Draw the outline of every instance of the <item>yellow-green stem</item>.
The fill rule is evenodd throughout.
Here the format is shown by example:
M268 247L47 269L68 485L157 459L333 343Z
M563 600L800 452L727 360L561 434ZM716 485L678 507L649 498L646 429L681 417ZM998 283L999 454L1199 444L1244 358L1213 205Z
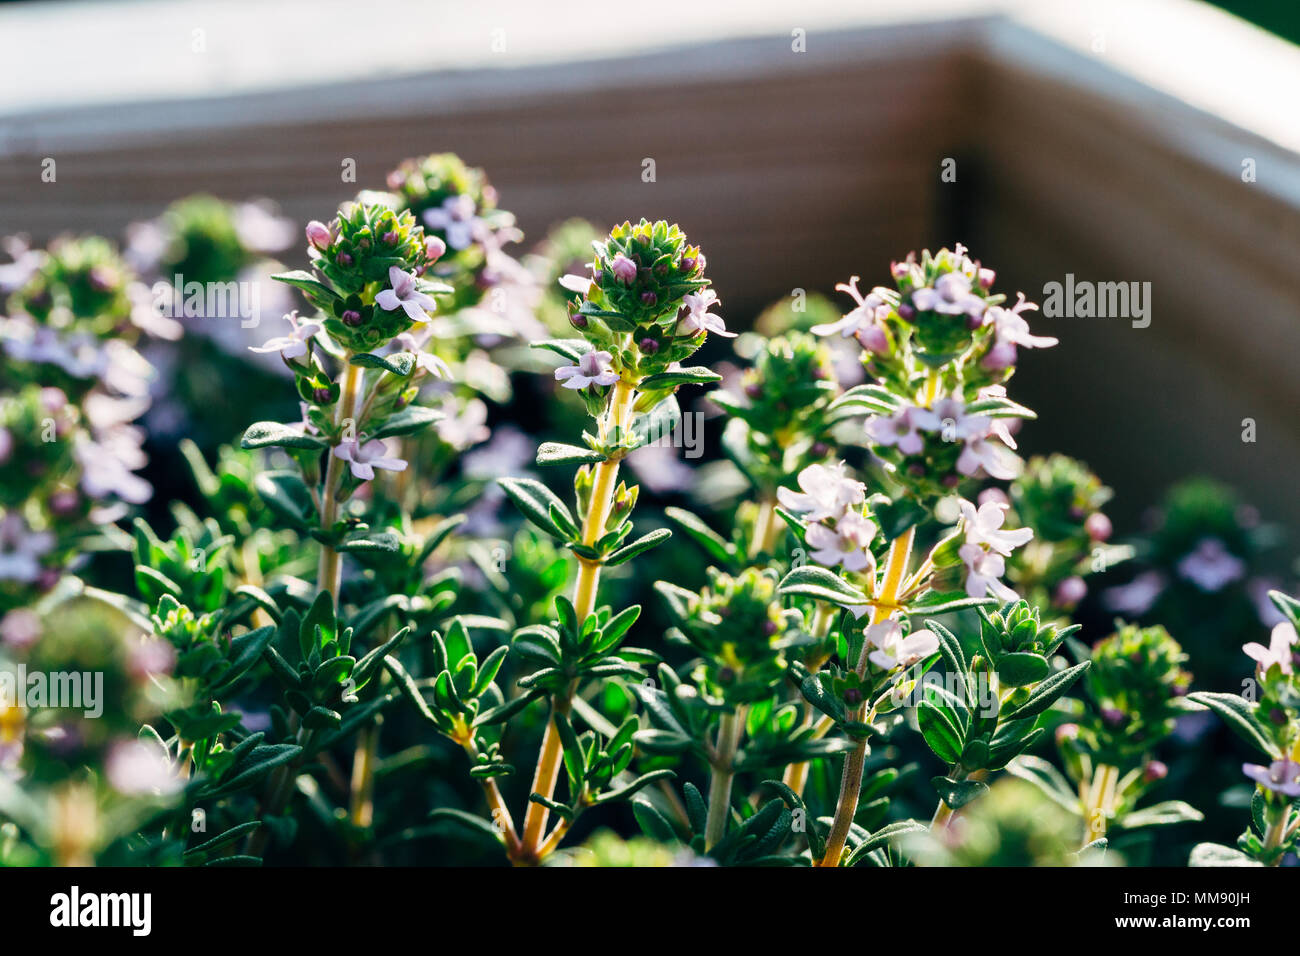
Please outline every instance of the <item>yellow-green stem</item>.
M734 764L744 726L744 708L739 706L735 712L723 715L720 721L711 777L705 839L705 850L710 849L724 837L730 813L731 795L734 776Z
M866 739L856 741L854 748L845 758L837 807L822 859L816 865L824 867L839 866L856 813L861 789L866 753ZM891 619L898 611L895 602L909 562L915 529L910 528L892 542L884 571L884 576L872 610L870 623L874 625ZM855 669L859 676L865 676L870 648L865 641ZM862 721L866 712L867 702L863 701L850 716L851 720Z
M582 526L582 543L592 547L603 534L612 506L619 468L619 457L600 462L596 467L589 507ZM561 744L553 714L567 712L574 687L564 695L556 695L552 701L552 716L546 724L531 791L551 799L557 782L561 760ZM580 557L573 602L577 618L580 623L595 610L601 563ZM549 811L544 805L531 801L525 814L521 853L529 857L542 858ZM620 379L613 388L606 418L600 425L601 436L607 436L615 426L626 430L636 394L633 384Z
M341 461L331 449L327 461L321 510L321 530L330 532L337 520L338 508L337 494L341 468ZM318 569L318 590L329 590L336 610L339 603L340 575L341 566L339 553L329 544L322 543ZM345 363L344 379L336 414L336 427L342 429L345 423L352 415L361 378L361 368Z
M1115 794L1115 786L1118 779L1119 771L1118 767L1106 764L1099 764L1094 773L1093 782L1089 794L1087 822L1087 833L1085 845L1105 836Z

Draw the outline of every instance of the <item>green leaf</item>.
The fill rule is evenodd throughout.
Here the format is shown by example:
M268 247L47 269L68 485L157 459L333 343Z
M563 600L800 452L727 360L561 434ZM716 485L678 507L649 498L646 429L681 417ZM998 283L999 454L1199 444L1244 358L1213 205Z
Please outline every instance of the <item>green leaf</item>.
M314 297L322 298L326 300L339 300L340 296L310 273L302 270L296 270L272 275L273 279L296 287Z
M667 529L657 529L615 551L606 558L605 565L610 566L617 566L636 556L657 546L671 537L671 532Z
M535 464L540 465L552 465L594 463L602 462L607 459L604 454L583 447L554 442L545 442L538 448Z
M219 682L211 688L212 694L218 694L229 688L260 659L278 630L275 625L268 625L245 633L232 639L229 657L229 667L222 675Z
M443 418L443 412L439 409L415 405L410 405L390 416L367 436L371 440L405 435L419 432Z
M447 518L436 525L426 539L415 563L417 566L423 564L438 547L453 531L467 520L467 516L463 514L458 514Z
M254 820L239 824L227 830L221 834L199 845L184 851L183 855L187 864L192 864L206 860L216 851L232 844L248 833L262 826L262 821Z
M632 801L633 814L642 831L651 838L659 842L678 842L677 834L667 819L646 800L641 799Z
M1225 693L1195 692L1188 695L1186 700L1193 704L1200 705L1213 711L1222 718L1229 727L1246 741L1274 760L1279 759L1281 754L1256 715L1257 708L1238 695Z
M403 378L409 376L415 367L415 356L410 352L400 352L387 356L380 356L369 353L361 353L353 355L349 360L350 365L364 368L381 369Z
M276 422L264 421L253 424L245 431L241 441L241 448L252 449L267 447L279 447L320 451L327 447L327 443L320 438L302 433L299 426L288 425Z
M691 367L662 372L648 376L639 383L638 390L642 392L647 392L672 388L686 384L708 384L721 381L723 376L705 367Z
M397 533L389 530L382 531L372 531L356 532L349 535L337 546L336 550L340 552L355 553L370 553L393 554L401 551L401 540Z
M939 796L951 809L958 810L988 790L988 785L979 781L969 780L957 781L947 777L937 776L932 778L931 782Z
M495 843L500 844L504 842L504 834L486 819L462 810L447 808L440 808L430 812L429 819L437 821L444 821L456 824L470 832L488 837Z
M927 831L928 827L924 824L916 820L903 820L888 824L877 831L861 842L853 851L845 862L845 866L855 866L864 857L875 850L882 848L898 838L909 833Z
M571 363L576 363L583 354L591 351L592 347L585 339L580 338L576 339L563 339L547 340L531 343L530 348L551 351L565 358Z
M963 736L950 713L946 709L935 704L928 700L923 700L917 705L916 712L918 724L925 741L932 751L946 764L957 763L964 745Z
M542 483L533 479L523 478L499 478L498 483L523 514L537 527L560 540L567 540L566 536L551 517L550 510L554 506L559 514L565 517L570 525L576 527L576 523L568 509L561 500Z
M1197 822L1204 819L1204 815L1197 809L1182 801L1170 800L1139 809L1122 816L1118 821L1118 825L1126 830L1130 830L1148 826L1159 826L1187 822Z
M1032 755L1021 755L1008 762L1006 768L1009 773L1032 784L1051 800L1070 812L1078 814L1080 810L1079 795L1071 786L1068 780L1048 761Z
M1188 867L1262 867L1263 865L1238 849L1218 844L1205 842L1198 844L1191 850Z
M810 565L806 565L792 570L780 581L779 590L782 595L795 595L809 597L843 606L865 605L869 598L862 592L846 582L836 574L828 569Z
M998 602L992 598L972 598L963 590L940 592L928 590L906 606L905 614L941 614L969 608L995 606Z
M1042 681L1050 672L1050 664L1046 658L1039 654L1027 652L1017 652L1003 655L997 662L997 674L1004 684L1014 687L1023 687Z
M363 687L369 680L372 674L382 663L384 658L396 651L404 642L410 634L412 629L408 626L404 626L383 644L375 648L361 658L356 664L351 675L357 689Z
M1054 673L1034 688L1029 697L1024 703L1001 716L1002 721L1020 720L1036 716L1044 712L1071 687L1090 666L1091 660L1086 660L1078 664Z
M725 567L732 567L738 555L735 546L724 539L695 514L677 507L665 508L665 516L676 524L710 555L716 561Z

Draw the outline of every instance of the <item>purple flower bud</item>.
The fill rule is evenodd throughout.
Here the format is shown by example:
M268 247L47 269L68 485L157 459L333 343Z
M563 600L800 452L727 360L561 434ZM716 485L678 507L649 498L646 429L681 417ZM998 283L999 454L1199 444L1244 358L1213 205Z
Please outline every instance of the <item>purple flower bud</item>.
M770 636L776 633L778 627L776 623L770 620L766 620L763 625L763 631L765 635Z
M571 323L575 328L584 329L588 327L589 323L587 317L579 313L574 313L570 318Z
M447 249L445 241L436 236L431 236L426 238L425 247L426 256L430 262L435 262L445 254Z
M994 283L995 279L995 274L994 270L986 268L981 268L978 273L978 283L980 287L986 290L990 289Z
M902 303L897 307L897 312L900 317L906 321L911 321L915 315L915 310L913 306L908 303Z
M627 285L631 285L635 281L638 272L636 264L623 253L618 253L609 265L611 271L617 280Z
M358 239L357 244L358 248L362 251L368 251L371 247L372 244L370 238L363 236Z
M360 325L362 320L360 312L355 310L345 310L341 317L341 321L346 325L350 327L356 327Z
M756 382L752 382L744 385L744 393L752 400L756 400L761 397L763 393L763 389L762 385Z
M892 276L896 281L900 281L905 278L910 274L910 267L909 263L896 261L891 263L890 271Z
M638 344L640 349L643 354L650 355L655 354L659 348L658 342L654 338L647 337L640 340Z
M887 335L883 328L874 323L856 331L855 336L859 343L866 351L879 355L885 355L889 350L889 343Z
M907 471L908 475L914 478L923 478L926 474L926 470L923 464L918 462L914 462L908 466Z
M684 256L680 261L679 267L683 272L690 273L694 272L697 265L697 261L694 257Z
M979 313L969 313L966 317L967 328L972 331L979 329L985 324L985 319L983 314Z
M810 455L815 458L825 458L830 452L830 448L826 443L818 441L813 443L810 449Z
M101 266L95 266L90 271L88 275L88 280L91 286L96 290L102 292L107 291L113 288L115 283L115 277L112 271Z
M941 480L941 485L946 488L955 488L961 483L961 476L957 474L947 474Z
M1123 711L1117 708L1111 707L1101 709L1100 715L1103 723L1110 729L1118 729L1127 723L1127 717Z
M60 570L55 568L43 568L40 573L36 583L38 588L43 594L53 590L60 580L62 575Z
M398 239L398 234L394 230L389 230L383 234L382 239L385 245L389 245L390 246L395 245Z
M52 512L57 516L66 517L76 512L80 503L79 496L75 490L65 488L54 492L49 499L49 505Z
M1168 775L1168 768L1163 762L1156 760L1151 760L1145 767L1143 773L1144 780L1149 783L1153 783L1163 779Z
M348 252L340 252L336 257L336 263L341 266L346 267L350 267L353 263L353 258Z
M640 299L642 303L648 306L654 306L657 302L657 296L654 292L646 291L641 294Z
M1002 371L1014 365L1017 357L1017 349L1013 343L1001 342L994 345L985 356L981 362L983 368L993 371Z
M1087 594L1087 585L1080 576L1072 576L1063 580L1058 586L1054 595L1054 603L1062 607L1072 607L1078 604Z
M328 387L318 387L313 390L313 400L318 405L322 405L330 403L332 395L332 390Z
M862 692L859 688L851 687L846 689L843 696L846 703L852 706L856 706L862 702L863 698Z
M1108 517L1100 512L1095 512L1086 519L1084 527L1087 534L1094 541L1103 542L1109 539L1113 531L1112 524Z
M1268 715L1270 722L1277 726L1283 726L1287 724L1288 720L1286 712L1282 708L1275 707L1270 710Z
M307 224L305 231L307 240L312 247L322 251L332 243L332 234L328 227L320 221L313 220Z

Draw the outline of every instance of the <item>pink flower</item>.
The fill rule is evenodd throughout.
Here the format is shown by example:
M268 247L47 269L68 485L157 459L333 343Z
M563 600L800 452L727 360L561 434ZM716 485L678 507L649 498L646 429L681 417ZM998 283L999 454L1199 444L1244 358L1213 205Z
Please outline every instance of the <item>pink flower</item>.
M840 518L850 506L860 504L865 501L865 484L846 476L843 462L833 466L817 464L809 466L801 471L797 479L803 493L798 493L783 487L777 489L778 500L787 510L804 515L808 521L815 522Z
M892 417L872 416L865 422L865 429L868 437L879 446L895 446L903 455L915 455L921 453L924 447L924 439L920 433L922 417L932 414L918 408L903 408Z
M394 311L401 307L412 321L418 322L427 320L427 313L436 309L436 304L430 296L417 290L415 276L402 270L395 265L388 270L391 288L381 291L376 297L375 301L384 311Z
M1112 587L1105 592L1104 599L1108 609L1125 615L1139 616L1146 613L1160 596L1165 584L1163 576L1157 571L1152 570L1139 575L1126 585Z
M841 291L850 295L858 303L855 308L836 322L821 324L812 327L810 331L817 335L829 335L838 332L841 336L846 338L876 325L877 320L885 317L889 310L884 298L879 294L881 290L875 289L864 297L856 287L860 277L854 275L848 284L840 283L835 286L836 291Z
M1026 301L1023 293L1018 293L1018 302L1013 308L991 307L988 311L985 321L993 324L997 341L1030 348L1043 348L1057 345L1059 341L1056 337L1035 336L1030 333L1028 322L1019 314L1024 310L1038 310L1038 305Z
M357 479L366 481L373 480L375 476L374 468L398 472L405 470L408 464L404 459L386 457L386 446L383 440L368 441L363 445L356 440L343 442L333 448L334 456L349 463L352 475Z
M1270 644L1267 648L1257 642L1252 642L1243 646L1243 652L1257 662L1259 672L1266 672L1274 663L1279 666L1283 674L1292 674L1296 651L1293 649L1299 639L1295 627L1289 622L1278 623L1272 630Z
M426 351L421 347L424 343L420 341L410 332L404 332L395 337L393 342L400 350L410 352L413 356L417 368L437 378L451 378L451 371L447 363L435 354Z
M330 229L320 221L312 220L307 225L305 230L306 238L311 245L318 250L324 250L332 243L333 237Z
M950 315L958 315L981 316L985 310L987 303L980 297L972 293L970 278L959 272L950 272L939 277L935 282L933 288L925 287L918 289L912 294L911 303L914 308L920 311L929 311Z
M906 667L939 650L938 636L928 630L913 631L904 638L899 620L889 620L866 627L864 634L866 642L877 649L869 654L869 660L882 670L892 670L896 667Z
M869 547L877 532L877 525L864 515L850 509L838 518L834 529L820 523L810 525L807 530L807 542L814 550L811 555L814 560L827 567L842 565L847 571L858 572L868 569L874 571L875 561Z
M614 276L626 285L630 285L637 278L638 268L634 262L622 253L618 253L612 261L609 267Z
M966 591L969 596L975 598L985 597L990 592L1001 601L1013 601L1018 599L1018 594L1000 580L1005 571L1005 560L1002 555L987 551L977 545L965 544L958 549L958 553L967 568Z
M560 277L558 281L561 286L567 290L583 295L584 297L588 295L593 281L591 278L575 274L567 274Z
M1020 460L1005 446L980 438L968 442L958 457L957 468L960 473L969 476L975 475L981 468L991 477L1003 480L1010 480L1018 477Z
M294 327L289 335L272 338L261 346L249 347L249 350L259 353L266 353L278 351L285 360L293 359L307 354L312 338L322 330L322 324L315 322L299 323L296 310L283 316Z
M704 289L700 292L688 294L684 297L684 305L689 313L681 319L680 331L686 334L693 335L702 332L712 332L725 337L736 337L736 333L727 331L721 317L709 311L711 307L720 303L716 294L712 289Z
M1002 530L1008 505L997 501L988 501L976 508L972 503L963 499L960 503L965 529L966 543L993 550L1004 556L1009 556L1013 550L1029 542L1033 537L1033 530L1027 527L1013 530Z
M1203 592L1216 593L1245 574L1244 562L1227 550L1222 541L1214 537L1200 539L1195 550L1180 560L1177 566L1180 575L1193 583Z
M486 234L486 226L483 220L476 215L475 203L472 197L466 194L446 197L441 207L427 210L423 215L425 226L444 232L447 237L447 244L452 248L458 250L464 249Z
M1285 758L1273 762L1267 767L1261 765L1243 764L1243 773L1267 789L1291 798L1300 796L1300 763Z
M428 236L425 242L425 251L427 260L431 263L435 262L443 256L447 250L447 244L440 237L434 236Z
M612 356L608 351L601 350L588 352L579 357L575 365L555 369L555 379L563 383L563 387L571 389L582 389L591 385L608 386L618 381L620 375L610 369L609 364L612 360Z

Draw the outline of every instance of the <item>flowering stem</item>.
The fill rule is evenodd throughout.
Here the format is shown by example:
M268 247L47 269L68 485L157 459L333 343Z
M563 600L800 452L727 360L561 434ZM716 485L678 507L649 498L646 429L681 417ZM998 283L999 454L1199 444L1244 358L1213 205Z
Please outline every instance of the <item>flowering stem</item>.
M1087 822L1088 830L1085 845L1106 836L1108 818L1114 797L1119 771L1117 767L1105 763L1097 765L1089 793Z
M321 530L327 533L331 531L337 520L338 511L337 490L341 461L333 452L331 447L327 463L321 509ZM336 610L339 604L340 574L341 566L339 554L331 544L322 543L318 572L318 590L329 590ZM361 377L361 368L349 364L350 353L344 356L345 369L342 389L336 415L336 427L341 431L352 414Z
M1285 803L1277 808L1264 836L1264 850L1266 854L1278 847L1287 836L1287 823L1289 815L1289 804ZM1273 866L1280 866L1284 854L1277 854L1268 865Z
M731 795L734 776L734 763L744 726L744 706L739 706L734 712L725 714L721 717L716 744L710 787L708 812L706 822L705 849L710 849L719 842L725 834L730 811Z
M602 535L612 507L621 456L616 455L601 462L596 466L589 508L583 522L581 543L593 547ZM547 720L531 791L551 799L557 782L561 758L561 742L553 716ZM579 557L579 570L573 602L579 624L594 612L602 563ZM636 393L633 384L621 379L613 387L606 416L599 427L603 438L615 427L626 430ZM544 836L550 810L540 803L530 802L526 812L522 837L522 853L541 859L544 848ZM552 714L568 712L575 686L571 686L564 695L555 695L552 700Z
M748 555L752 559L772 549L778 528L779 519L776 513L777 503L775 499L768 497L761 502L759 511L756 517L753 533L749 548Z
M856 814L862 783L867 747L865 738L857 741L853 749L845 758L838 803L823 857L816 865L824 867L839 865ZM895 539L891 544L880 588L875 597L876 603L872 610L870 623L874 625L890 619L899 611L895 603L909 560L915 531L914 526ZM870 646L864 641L855 670L861 678L866 674ZM867 706L865 701L851 713L851 720L862 722Z
M835 606L825 602L817 601L809 630L812 637L822 639L826 637L835 619ZM802 795L806 783L810 765L810 761L801 761L787 766L783 776L783 783L798 795ZM802 726L807 726L812 716L811 704L805 704ZM809 665L809 673L816 673L824 661L818 660Z
M369 828L373 820L374 766L376 760L379 731L379 725L377 721L360 729L357 737L350 789L350 816L352 824L359 828Z

